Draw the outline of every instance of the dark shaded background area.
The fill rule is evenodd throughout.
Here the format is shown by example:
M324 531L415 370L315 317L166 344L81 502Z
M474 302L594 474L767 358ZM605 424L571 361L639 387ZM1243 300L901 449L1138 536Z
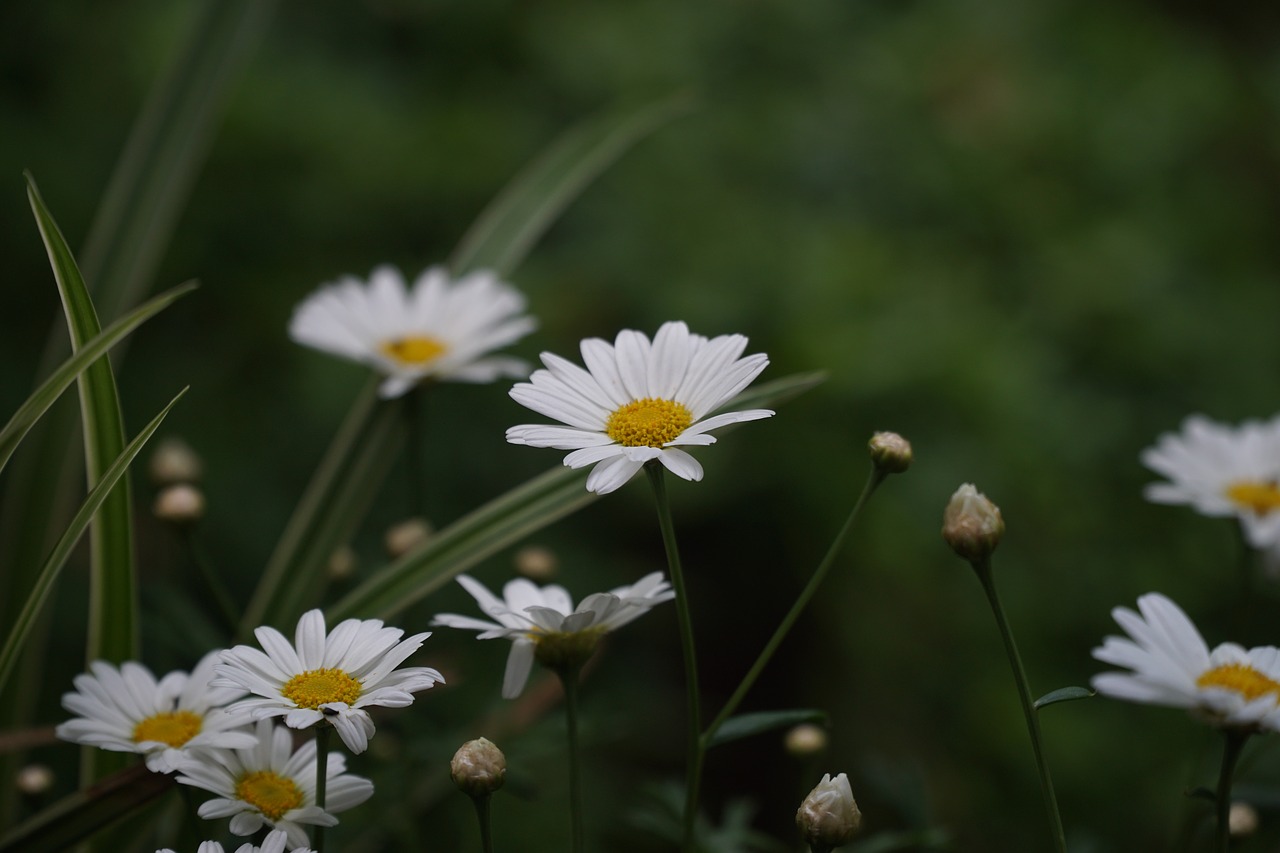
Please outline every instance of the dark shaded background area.
M165 424L205 455L210 512L200 536L234 588L247 596L311 470L363 379L363 370L289 344L283 332L293 305L320 282L392 261L413 273L444 258L493 193L564 128L601 110L689 92L699 106L627 155L577 201L515 276L542 325L516 352L571 354L580 338L682 318L701 334L744 333L773 360L765 378L825 368L824 386L700 453L707 480L673 487L711 709L729 692L812 569L861 487L869 433L893 428L913 440L918 463L874 499L844 560L743 710L817 706L831 712L830 752L803 767L768 736L711 753L707 791L713 813L741 796L755 802L758 827L793 846L793 809L822 772L848 771L871 832L938 825L952 832L956 851L1047 849L1046 823L1007 666L977 583L937 537L943 505L959 483L972 480L1002 507L1009 528L995 567L1035 691L1088 682L1112 607L1157 589L1180 601L1211 642L1280 642L1274 579L1256 583L1249 618L1242 617L1239 549L1230 525L1143 502L1139 450L1194 411L1227 421L1274 414L1280 365L1278 11L1259 3L1210 8L1187 2L629 2L285 2L241 83L158 276L158 288L199 277L202 289L136 333L118 374L131 433L188 382L192 390ZM58 301L20 179L30 168L73 246L79 245L135 113L191 17L184 4L47 1L0 10L0 414L27 395ZM1208 807L1183 792L1213 784L1218 743L1181 713L1098 700L1046 709L1042 721L1073 851L1200 849ZM504 705L497 696L506 648L441 630L419 657L450 677L406 712L381 718L374 751L350 762L381 789L349 822L353 849L471 850L469 805L444 787L447 756ZM662 849L627 827L648 783L680 776L683 701L673 607L614 635L585 691L591 823L608 851ZM497 387L441 387L429 398L428 503L438 526L557 462L558 454L504 445L504 427L533 419ZM561 579L578 598L664 566L647 488L638 482L536 537L562 557ZM503 849L566 849L559 713L551 712L503 740L514 778L494 810ZM210 630L181 548L140 511L146 661L159 670L192 664ZM43 720L61 720L56 698L80 667L82 597L74 567L63 584ZM1264 809L1259 851L1277 839L1276 747L1259 738L1238 779ZM381 565L381 530L405 514L408 473L397 469L356 544L362 573ZM418 631L436 611L472 609L453 588L406 613L401 624ZM474 572L494 588L512 575L509 553ZM69 768L75 750L57 746L37 757Z

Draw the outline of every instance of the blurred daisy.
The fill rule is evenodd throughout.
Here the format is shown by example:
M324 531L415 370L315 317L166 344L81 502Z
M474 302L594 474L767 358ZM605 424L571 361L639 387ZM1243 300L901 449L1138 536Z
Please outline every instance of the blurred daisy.
M395 668L417 650L430 633L419 633L402 640L403 630L385 627L380 620L344 620L327 635L322 611L316 609L305 613L298 622L293 645L276 629L261 626L254 632L265 652L242 644L222 653L214 685L238 687L257 695L234 704L230 709L258 719L281 716L290 728L305 728L322 721L331 722L347 747L356 754L364 751L375 728L366 708L372 706L405 707L413 703L413 694L444 680L437 670L425 667Z
M523 689L535 658L553 668L562 662L580 664L589 658L601 636L634 620L656 605L673 599L675 594L659 572L645 576L635 584L588 596L575 609L567 591L557 584L540 587L521 577L505 584L501 600L484 586L463 573L457 580L474 598L492 622L456 614L438 614L433 621L433 625L480 631L479 639L504 637L514 641L507 663L502 692L504 698L516 698Z
M286 848L286 833L279 830L274 830L267 834L261 847L246 843L237 848L233 853L282 853ZM207 841L200 844L197 853L224 853L224 849L220 843L212 841ZM300 847L294 849L293 853L315 853L308 848ZM176 853L172 849L167 848L156 851L158 853Z
M1249 544L1258 549L1280 544L1280 415L1266 422L1250 420L1234 428L1195 414L1185 420L1181 432L1162 434L1155 446L1144 450L1140 457L1144 465L1171 481L1147 485L1144 494L1152 502L1170 504L1188 504L1202 514L1218 517L1234 516L1239 518Z
M339 822L333 815L361 804L373 794L373 785L369 780L345 773L345 756L334 751L327 755L325 808L321 808L315 803L316 763L317 759L315 741L311 738L294 752L292 733L286 728L263 719L256 724L253 746L242 749L217 751L186 762L177 778L177 782L210 791L218 796L200 805L198 815L206 820L231 816L230 829L233 834L245 836L255 833L265 825L285 833L289 848L300 847L309 841L302 825L333 826ZM273 849L264 844L263 850Z
M540 355L546 369L534 371L529 382L515 385L509 393L520 404L567 425L516 425L506 431L510 443L572 451L563 462L573 468L595 465L586 483L587 490L604 495L622 486L648 461L655 459L679 477L695 481L702 479L703 467L681 447L715 443L709 431L726 425L769 417L775 412L761 409L709 415L745 388L769 363L764 353L741 357L748 340L742 335L724 335L711 339L690 333L684 322L663 323L652 341L639 331L621 330L613 345L593 337L582 341L580 348L586 370L550 352Z
M1213 725L1229 727L1280 729L1280 651L1274 647L1259 647L1247 650L1233 643L1223 643L1210 651L1193 623L1175 603L1161 594L1151 593L1138 598L1139 613L1119 606L1111 613L1130 638L1107 637L1102 646L1093 650L1093 657L1103 662L1131 669L1132 673L1110 672L1094 676L1091 683L1098 692L1111 697L1136 702L1184 708Z
M520 293L488 271L473 272L453 281L443 267L431 267L419 276L409 291L399 270L385 264L374 269L366 285L350 275L317 290L296 307L289 325L289 334L296 342L370 365L388 377L379 390L383 398L397 397L426 377L463 382L489 382L502 377L517 378L528 374L528 364L521 360L487 354L516 341L536 327L533 318L521 315L526 301Z
M78 675L73 681L76 691L62 695L63 708L80 716L56 726L56 735L62 739L108 750L145 754L148 769L165 774L178 769L188 751L213 748L234 748L252 745L254 738L244 729L250 720L228 713L221 707L245 695L245 690L210 686L219 651L206 655L189 675L181 671L171 672L158 681L147 667L135 662L125 662L118 668L101 660L90 664L91 674Z

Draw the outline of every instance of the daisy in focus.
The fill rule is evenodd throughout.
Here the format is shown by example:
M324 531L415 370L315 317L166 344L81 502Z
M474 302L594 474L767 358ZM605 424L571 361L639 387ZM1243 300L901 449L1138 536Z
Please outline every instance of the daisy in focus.
M1139 613L1119 606L1112 611L1113 618L1128 633L1128 638L1110 636L1092 654L1095 659L1128 669L1132 672L1108 672L1093 676L1092 686L1103 695L1135 702L1187 708L1196 716L1215 726L1280 730L1280 650L1270 646L1247 649L1232 643L1222 643L1210 651L1193 623L1175 603L1161 594L1151 593L1138 598Z
M1261 549L1280 545L1280 415L1268 421L1247 421L1236 428L1196 415L1185 419L1181 432L1162 434L1155 446L1145 449L1141 455L1142 463L1170 481L1148 485L1144 492L1145 498L1156 503L1189 505L1202 514L1217 517L1238 517L1250 546Z
M200 805L197 815L206 819L231 817L230 830L234 835L248 836L265 826L282 831L290 848L301 847L309 842L304 825L331 827L339 822L333 815L363 803L373 794L373 785L369 780L345 773L345 757L336 751L327 755L325 808L315 803L317 760L315 740L308 740L294 752L290 730L266 720L257 722L253 746L244 749L220 750L198 760L187 761L177 778L177 782L210 791L218 796ZM263 851L273 849L264 843Z
M540 588L526 579L516 579L506 583L501 600L481 584L465 574L457 576L458 581L475 599L490 621L454 614L438 614L431 624L481 632L478 639L504 637L513 641L504 676L502 696L509 699L519 696L527 680L535 658L552 668L564 665L579 665L589 658L602 636L634 620L656 605L674 599L674 593L661 574L655 572L644 577L635 584L588 596L575 609L567 591L556 584Z
M237 848L233 853L282 853L286 848L287 833L279 830L274 830L267 834L261 847L246 843ZM224 849L219 842L207 841L200 844L197 853L224 853ZM310 848L296 847L292 853L315 853ZM172 849L167 848L156 851L156 853L176 853Z
M742 355L748 340L742 335L723 335L711 339L690 333L684 322L663 323L652 340L635 330L621 330L612 345L599 338L583 339L580 348L586 370L550 352L540 355L545 368L535 371L528 382L515 385L509 393L518 403L566 425L519 425L507 429L506 438L511 443L570 451L563 464L575 468L595 464L586 483L587 490L604 495L624 485L647 461L656 460L677 476L695 482L703 477L703 468L683 447L712 444L716 440L708 431L731 424L771 417L775 412L761 409L708 415L739 393L769 365L766 354Z
M119 667L99 660L90 664L91 674L78 675L73 681L76 691L63 694L62 706L79 717L57 725L56 734L61 739L113 751L143 753L149 770L165 774L179 768L190 750L246 747L255 741L246 729L249 719L227 713L222 707L246 694L241 688L211 687L219 651L206 655L189 674L177 670L157 681L149 669L137 662L126 662Z
M273 627L258 627L254 633L265 652L242 644L222 653L221 662L215 666L215 685L240 688L256 695L234 704L229 711L244 713L257 720L281 715L289 728L306 728L326 720L334 726L347 748L354 753L364 752L375 728L366 708L372 706L405 707L413 703L413 694L444 680L436 669L421 667L395 669L419 648L430 633L419 633L402 640L403 630L385 627L380 620L346 619L327 634L322 612L317 609L303 614L297 626L294 645Z
M432 267L421 274L409 289L399 269L385 265L374 268L367 284L349 275L317 290L296 307L289 325L290 338L299 343L369 365L387 376L378 393L385 398L398 397L424 378L477 383L526 376L529 368L523 360L489 354L512 343L532 331L536 321L522 314L526 301L520 293L488 271L476 271L452 281L443 267Z

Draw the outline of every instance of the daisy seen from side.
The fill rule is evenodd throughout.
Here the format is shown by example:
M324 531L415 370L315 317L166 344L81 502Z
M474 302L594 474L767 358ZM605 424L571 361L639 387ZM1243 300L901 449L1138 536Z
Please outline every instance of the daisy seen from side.
M505 670L502 692L504 698L516 698L522 691L535 659L554 668L565 663L580 664L589 658L602 636L636 619L658 604L672 600L675 596L662 574L655 571L634 584L587 596L575 609L568 591L557 585L538 586L523 578L514 579L503 586L503 598L498 598L482 584L465 574L456 579L473 597L490 621L457 614L444 613L436 616L431 624L481 632L478 639L507 638L513 642Z
M334 815L365 802L374 792L370 780L345 773L345 756L334 751L327 755L325 807L316 805L317 752L314 739L306 741L295 752L291 730L265 719L256 723L254 745L246 749L220 750L186 762L177 778L177 782L215 793L216 797L203 803L198 810L199 817L212 820L230 816L230 830L234 835L248 836L267 826L284 833L290 849L308 844L306 825L328 827L339 823Z
M475 271L453 280L444 268L436 265L423 272L409 288L398 268L383 264L373 270L367 283L348 275L318 289L296 307L289 325L289 336L296 342L369 365L387 377L378 391L383 398L397 397L425 378L477 383L527 376L528 364L520 359L491 354L534 330L535 319L523 314L526 304L524 295L489 271Z
M267 834L261 846L256 846L251 843L246 843L237 848L233 853L282 853L286 848L287 834L280 830L273 830ZM199 845L197 853L224 853L224 848L219 842L211 841L205 841ZM315 853L310 848L302 847L295 847L292 853ZM166 848L156 851L156 853L176 853L171 848Z
M258 719L281 716L289 727L303 729L326 720L333 725L349 751L362 753L376 729L366 709L373 706L405 707L413 703L413 694L444 680L437 670L426 667L396 668L418 649L430 633L419 633L403 639L402 629L385 627L381 620L346 619L327 633L323 613L319 609L306 612L299 620L292 645L279 631L266 626L254 630L263 651L243 644L223 652L214 684L239 688L255 695L234 704L230 710Z
M126 662L118 667L103 661L90 663L90 672L74 677L75 691L63 694L62 707L78 716L57 726L56 734L61 739L113 751L145 754L148 769L165 774L179 768L188 752L204 749L252 746L254 739L247 731L248 718L226 712L225 706L246 694L240 687L216 687L211 685L219 650L205 655L191 672L174 671L157 680L149 669L138 662Z
M1238 518L1250 546L1261 549L1280 545L1280 415L1268 421L1249 420L1235 427L1213 421L1201 415L1192 415L1185 420L1180 432L1162 434L1155 445L1144 450L1140 457L1145 466L1166 477L1168 481L1149 484L1144 491L1145 498L1156 503L1189 505L1206 516Z
M506 436L510 443L570 451L563 464L575 468L594 465L585 487L598 495L612 492L630 480L646 462L656 460L682 479L697 481L703 477L703 467L684 448L715 443L710 431L726 425L770 417L774 411L758 409L710 415L750 384L769 363L765 353L742 356L748 340L742 335L723 335L711 339L690 333L684 322L666 322L651 339L634 329L620 331L612 344L597 338L584 339L579 347L586 369L550 352L540 355L545 369L535 370L528 382L515 385L509 393L517 402L564 425L525 424L508 428Z
M1221 728L1280 730L1280 649L1270 646L1247 649L1233 643L1223 643L1210 650L1194 624L1172 600L1156 592L1139 597L1137 612L1120 606L1112 610L1112 616L1128 637L1108 636L1101 647L1093 649L1093 657L1106 663L1127 668L1130 672L1108 672L1093 676L1092 685L1100 694L1128 701L1189 709L1194 716Z

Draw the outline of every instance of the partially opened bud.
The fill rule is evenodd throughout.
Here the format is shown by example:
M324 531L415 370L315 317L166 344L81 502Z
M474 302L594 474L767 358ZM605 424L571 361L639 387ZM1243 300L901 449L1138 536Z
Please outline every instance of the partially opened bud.
M959 556L972 561L982 560L988 558L999 543L1005 528L999 508L982 494L971 484L964 484L953 495L944 513L943 538Z
M911 445L904 437L892 432L878 432L873 435L868 445L872 462L879 469L886 473L900 473L908 469L913 459Z
M451 776L458 788L473 798L487 796L501 788L505 780L506 762L503 752L494 744L482 737L475 740L469 741L457 750L451 762Z
M186 484L177 484L166 487L157 496L152 510L158 519L175 524L190 524L201 519L205 511L205 500L202 492L196 487Z
M833 779L827 773L805 799L796 814L796 825L814 850L830 850L848 843L856 833L861 823L861 814L853 797L846 774L841 773Z

